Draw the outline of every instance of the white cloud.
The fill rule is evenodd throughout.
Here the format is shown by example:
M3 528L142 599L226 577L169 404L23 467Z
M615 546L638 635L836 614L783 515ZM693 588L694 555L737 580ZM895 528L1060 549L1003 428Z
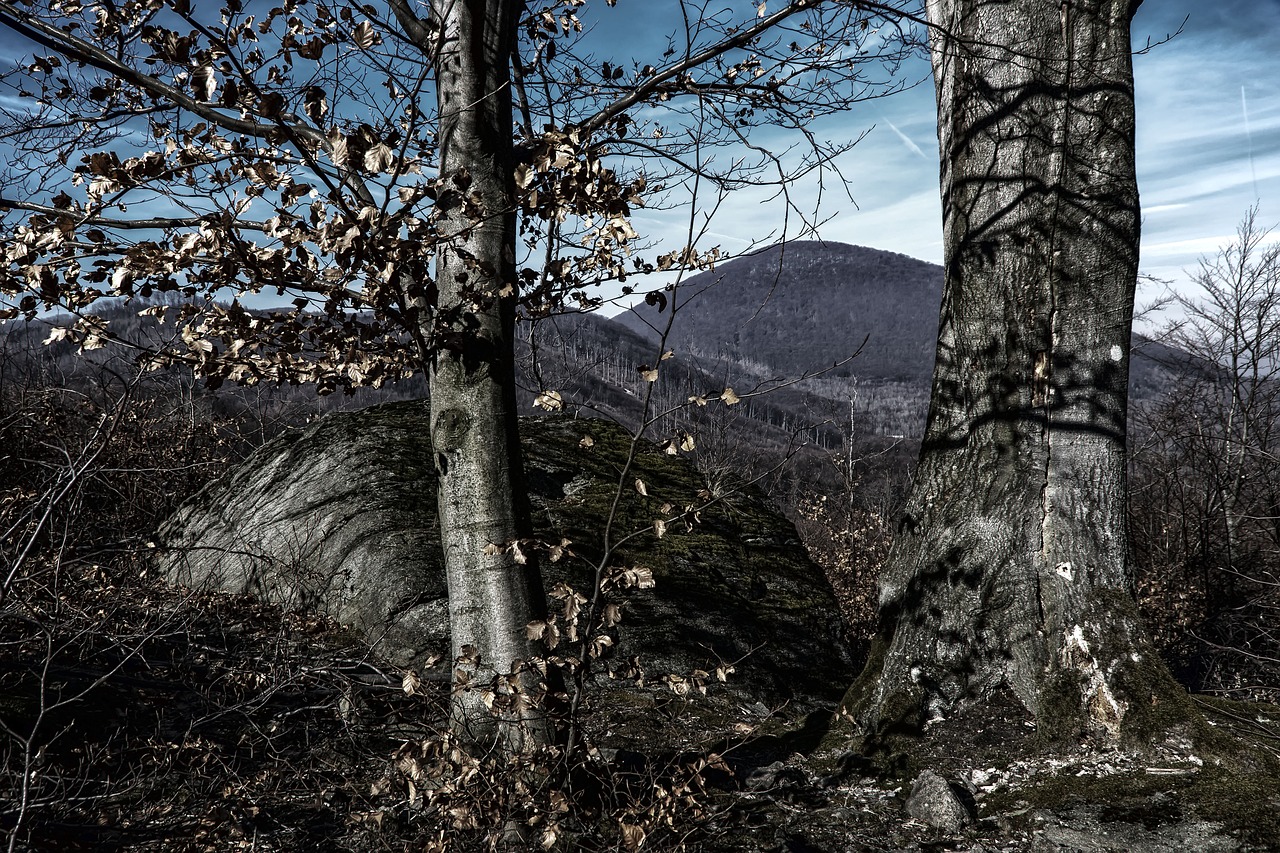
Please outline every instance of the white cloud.
M886 123L890 129L909 150L917 156L923 159L929 159L922 149L896 126L892 121L885 119Z
M1143 256L1158 258L1164 257L1183 256L1189 254L1199 255L1215 253L1221 247L1229 243L1235 238L1235 234L1222 234L1224 235L1202 237L1153 243L1144 242L1142 249Z

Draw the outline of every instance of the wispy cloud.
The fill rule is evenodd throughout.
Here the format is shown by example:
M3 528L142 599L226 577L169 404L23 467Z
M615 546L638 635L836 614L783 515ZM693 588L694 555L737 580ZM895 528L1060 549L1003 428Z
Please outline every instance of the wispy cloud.
M1231 242L1235 238L1231 233L1222 235L1202 237L1153 243L1143 243L1142 252L1144 257L1157 258L1168 256L1198 255L1214 253L1221 247Z
M911 152L922 159L928 160L929 158L920 147L905 134L891 121L885 118L885 122L890 129Z
M746 248L752 245L752 241L741 237L720 232L712 231L708 231L705 236L707 237L709 242L732 243L735 248Z

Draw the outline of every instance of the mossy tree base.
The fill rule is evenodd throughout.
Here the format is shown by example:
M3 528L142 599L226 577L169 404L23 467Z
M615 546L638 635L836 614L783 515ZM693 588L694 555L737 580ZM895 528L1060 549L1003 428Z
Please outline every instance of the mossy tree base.
M1135 606L1125 593L1113 593L1096 604L1095 610L1112 614L1113 634L1100 633L1095 622L1088 629L1097 641L1083 640L1089 651L1087 658L1080 644L1069 645L1056 663L1035 674L1035 703L1028 703L1010 683L981 678L980 661L971 662L974 684L991 684L956 696L933 690L925 675L929 663L907 659L906 666L919 675L894 681L892 652L903 655L907 644L895 644L893 635L877 637L864 670L846 693L821 747L824 752L869 760L882 771L908 772L921 764L914 754L928 754L928 739L953 740L974 721L1018 718L1020 722L1007 733L1001 751L1031 755L1068 749L1121 750L1134 754L1160 750L1173 741L1212 756L1234 756L1239 745L1205 720L1201 705L1179 685L1140 628Z
M905 727L862 737L849 717L838 719L811 762L820 773L844 786L867 777L902 790L925 769L936 771L958 786L972 791L976 799L975 838L994 833L1003 841L1024 837L1034 849L1093 851L1270 851L1280 849L1280 707L1193 696L1177 690L1169 702L1157 702L1141 721L1150 727L1148 740L1138 737L1137 718L1130 741L1105 745L1087 737L1072 741L1043 737L1038 724L1018 699L1006 689L913 732Z

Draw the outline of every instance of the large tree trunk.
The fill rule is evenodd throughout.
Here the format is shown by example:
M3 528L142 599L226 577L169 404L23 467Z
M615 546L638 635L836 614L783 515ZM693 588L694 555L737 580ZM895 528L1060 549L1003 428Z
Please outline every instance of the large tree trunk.
M930 413L915 483L882 580L880 641L868 669L846 698L846 706L870 733L935 717L1009 689L1052 735L1088 730L1112 739L1121 736L1171 683L1145 641L1132 604L1126 517L1125 431L1130 335L1138 257L1139 207L1134 164L1134 116L1129 24L1136 1L1116 0L929 0L941 148L946 274Z
M547 736L539 714L526 708L514 690L531 688L528 672L514 680L505 678L531 656L524 628L546 605L534 563L517 562L516 552L503 548L528 533L516 423L513 342L516 298L514 164L509 64L520 4L511 0L449 0L431 5L439 45L437 55L440 173L447 186L437 201L442 240L436 263L436 326L430 376L432 438L439 476L439 511L447 574L453 651L457 665L453 709L454 731L472 741L500 740L507 749L520 749Z

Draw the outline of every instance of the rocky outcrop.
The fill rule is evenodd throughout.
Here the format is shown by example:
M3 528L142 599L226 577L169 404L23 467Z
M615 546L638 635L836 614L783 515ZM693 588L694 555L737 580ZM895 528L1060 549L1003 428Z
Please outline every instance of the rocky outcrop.
M704 509L693 525L672 524L660 539L654 532L654 519L706 501L697 494L705 487L690 464L644 443L613 507L630 438L622 429L602 421L548 418L524 420L522 434L537 537L551 544L569 540L569 554L557 562L541 561L548 589L561 582L589 594L607 520L613 512L612 542L636 533L617 554L615 563L652 569L655 587L630 592L611 661L638 660L651 677L715 671L716 664L733 663L736 671L723 691L763 710L785 702L800 711L835 701L853 673L835 600L819 568L809 561L791 526L748 489ZM277 438L187 502L159 531L160 567L171 581L194 587L255 594L288 607L321 610L362 633L383 657L403 666L420 666L432 657L447 656L449 646L445 583L440 551L426 404L412 401L326 416L303 430Z

